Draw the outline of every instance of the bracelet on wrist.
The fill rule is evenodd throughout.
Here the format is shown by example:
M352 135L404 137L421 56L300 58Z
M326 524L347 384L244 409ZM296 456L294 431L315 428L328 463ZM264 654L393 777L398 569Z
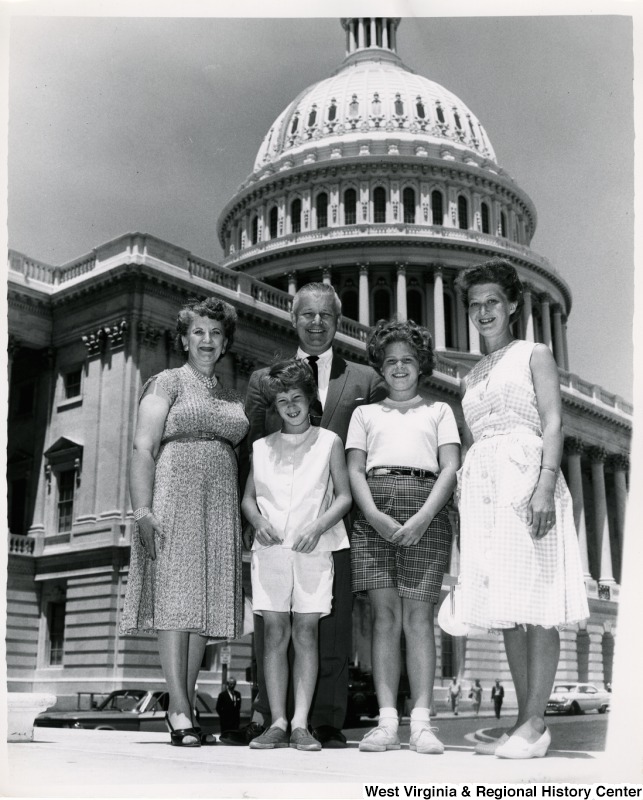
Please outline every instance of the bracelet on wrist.
M151 509L148 507L140 507L134 510L133 514L135 521L139 521L143 518L151 513Z
M541 465L540 469L543 470L547 470L556 473L558 472L558 468L546 465Z

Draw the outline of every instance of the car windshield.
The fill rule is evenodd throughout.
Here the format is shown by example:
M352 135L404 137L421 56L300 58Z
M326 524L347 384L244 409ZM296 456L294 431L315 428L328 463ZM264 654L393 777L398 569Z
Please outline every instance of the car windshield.
M109 695L97 709L101 711L132 711L138 703L147 693L143 690L128 690L115 692Z
M569 692L573 690L573 685L558 685L554 687L554 693L564 693Z

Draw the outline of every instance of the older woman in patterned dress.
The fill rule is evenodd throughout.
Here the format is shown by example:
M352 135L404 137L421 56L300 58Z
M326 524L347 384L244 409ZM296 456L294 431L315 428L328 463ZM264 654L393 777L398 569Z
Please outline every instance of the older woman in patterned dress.
M486 354L465 377L465 392L462 403L466 424L463 440L468 449L460 475L461 562L462 620L481 629L502 631L518 704L518 721L495 743L479 745L475 751L507 758L527 758L545 756L551 739L544 722L544 712L555 678L559 657L559 627L576 623L589 615L573 516L571 497L560 470L563 439L558 368L547 345L514 339L511 327L522 306L522 287L512 264L498 259L466 271L458 281L471 320L485 342Z
M234 449L248 431L242 396L222 387L214 373L216 365L232 343L236 322L235 309L221 300L210 298L190 303L180 311L177 321L177 344L186 355L185 366L164 371L147 380L141 396L131 465L130 492L139 534L133 537L126 599L120 626L123 633L157 633L162 668L169 692L167 721L173 745L198 746L208 740L192 719L196 681L207 642L213 639L234 638L241 633L241 531L239 511L237 465Z

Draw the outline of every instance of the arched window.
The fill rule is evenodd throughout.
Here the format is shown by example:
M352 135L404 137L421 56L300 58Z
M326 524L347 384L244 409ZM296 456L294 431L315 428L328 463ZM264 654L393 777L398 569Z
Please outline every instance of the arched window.
M423 305L421 292L416 289L411 289L407 291L407 315L408 319L412 320L421 325L423 321Z
M269 230L270 238L273 239L277 237L278 233L278 210L277 206L273 206L269 213Z
M375 223L386 223L386 190L382 187L376 187L373 193L373 219Z
M324 191L316 197L316 212L317 228L324 228L328 226L328 196Z
M356 118L359 114L359 103L356 94L353 94L352 97L351 102L349 105L349 112L348 116L352 118Z
M462 127L460 117L458 113L454 107L454 119L456 127L458 130L462 130Z
M439 102L436 102L436 110L438 121L438 122L443 124L445 123L445 119L444 115L443 110Z
M295 134L298 128L298 123L299 119L298 114L295 114L292 121L291 126L291 132L290 130L291 136Z
M372 104L372 112L373 116L381 116L381 103L378 92L375 92L373 97Z
M301 199L295 199L291 204L291 232L296 233L301 231Z
M357 197L355 189L350 188L345 191L344 196L344 225L352 225L356 224L356 209Z
M490 219L489 206L484 201L481 205L481 224L483 233L490 233Z
M355 320L358 320L359 315L358 302L358 293L354 288L344 290L341 296L342 304L342 316Z
M425 107L419 95L416 99L416 114L418 118L423 119L426 117L425 111Z
M336 118L337 108L335 99L333 98L329 107L328 112L328 121L333 122Z
M398 117L404 115L404 106L403 102L399 93L396 96L394 105L395 113Z
M313 127L316 123L316 115L317 117L316 105L314 104L311 109L308 119L308 127Z
M243 245L243 230L240 226L237 231L237 250L241 250Z
M404 222L408 224L414 224L416 220L415 191L412 188L408 187L403 190L403 214Z
M443 197L441 192L437 190L434 190L431 195L432 224L442 226L444 221L443 216Z
M457 202L458 216L458 228L467 230L468 226L468 204L466 199L464 196L460 195Z
M257 244L258 238L258 217L254 216L251 223L251 241L252 245Z
M373 294L373 301L374 321L377 321L381 319L390 319L391 313L391 298L388 289L384 288L376 288Z
M506 238L507 236L507 223L506 214L503 212L501 212L500 219L501 236Z

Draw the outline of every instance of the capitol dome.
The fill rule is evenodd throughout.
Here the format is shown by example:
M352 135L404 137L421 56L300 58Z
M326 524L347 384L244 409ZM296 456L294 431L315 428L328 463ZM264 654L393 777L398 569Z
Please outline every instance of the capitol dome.
M377 319L395 316L427 325L434 333L435 349L455 360L469 361L481 353L477 332L469 324L455 288L457 276L464 269L499 255L514 263L527 289L524 315L515 327L517 335L548 343L561 365L566 364L565 323L571 308L571 291L550 263L530 248L537 221L534 203L497 161L490 139L476 115L453 92L407 68L397 52L398 18L359 17L340 20L346 39L346 57L332 75L302 90L277 117L259 146L252 171L220 213L217 230L224 253L223 264L292 294L304 283L322 280L334 286L343 303L344 324L359 338Z
M497 161L484 127L473 113L457 96L437 83L417 74L405 66L395 51L395 33L399 19L375 20L363 29L366 40L360 47L354 33L355 19L341 21L347 33L347 57L332 76L314 84L299 94L276 119L259 148L254 167L255 174L287 158L298 159L313 151L318 160L360 151L360 142L367 136L371 144L371 152L387 153L393 147L411 154L439 155L445 145L477 161Z

